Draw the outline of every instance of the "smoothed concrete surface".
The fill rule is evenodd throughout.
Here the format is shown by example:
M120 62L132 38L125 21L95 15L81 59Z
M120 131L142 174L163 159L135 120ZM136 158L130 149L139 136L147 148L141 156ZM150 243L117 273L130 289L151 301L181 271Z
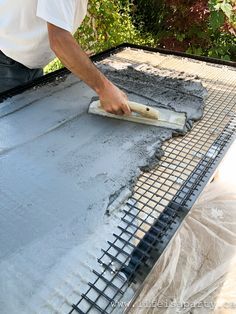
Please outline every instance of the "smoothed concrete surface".
M85 263L92 267L96 262L96 254L104 244L104 239L111 235L119 221L119 208L111 204L120 195L125 199L130 195L141 169L149 168L156 164L161 154L161 143L173 136L171 130L94 116L87 113L88 106L94 93L82 82L70 75L59 84L51 84L19 95L0 104L0 258L0 302L1 314L10 313L54 313L55 308L63 313L61 304L49 306L48 296L58 283L57 276L63 279L66 275L67 267L75 269ZM205 92L199 80L193 77L188 77L183 73L160 70L145 65L137 66L110 60L98 65L111 79L128 93L130 100L162 106L186 113L188 120L186 130L191 127L192 121L201 118L204 104L203 99ZM79 290L86 284L81 273ZM109 208L114 209L107 218ZM66 295L67 291L63 290L62 294Z

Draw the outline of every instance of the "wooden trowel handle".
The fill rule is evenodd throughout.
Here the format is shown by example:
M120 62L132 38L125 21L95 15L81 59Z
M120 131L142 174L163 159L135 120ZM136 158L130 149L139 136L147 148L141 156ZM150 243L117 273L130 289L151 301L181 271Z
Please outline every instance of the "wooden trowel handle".
M129 108L130 106L131 111L138 113L144 117L153 119L157 119L159 118L159 114L158 110L155 109L146 105L140 104L141 103L132 102L128 102Z

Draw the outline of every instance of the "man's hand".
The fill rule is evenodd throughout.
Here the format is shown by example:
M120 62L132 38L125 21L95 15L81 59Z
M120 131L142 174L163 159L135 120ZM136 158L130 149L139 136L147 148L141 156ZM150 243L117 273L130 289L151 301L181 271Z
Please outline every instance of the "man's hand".
M48 31L50 44L51 48L57 56L68 69L77 76L79 77L96 92L99 96L102 105L105 110L112 113L117 114L129 114L131 113L130 109L128 105L128 100L126 95L119 89L114 85L98 70L78 44L73 37L69 32L56 26L52 24L48 23Z
M101 91L99 95L101 104L102 106L107 112L119 115L130 115L131 111L128 105L128 98L126 94L110 82L108 82L107 86Z

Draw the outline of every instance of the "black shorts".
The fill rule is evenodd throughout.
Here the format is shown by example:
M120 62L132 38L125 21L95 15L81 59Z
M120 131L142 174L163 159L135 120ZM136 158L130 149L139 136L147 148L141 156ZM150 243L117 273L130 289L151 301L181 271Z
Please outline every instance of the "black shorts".
M6 56L3 52L0 51L0 92L3 92L14 87L25 84L43 75L43 70L41 69L30 69Z

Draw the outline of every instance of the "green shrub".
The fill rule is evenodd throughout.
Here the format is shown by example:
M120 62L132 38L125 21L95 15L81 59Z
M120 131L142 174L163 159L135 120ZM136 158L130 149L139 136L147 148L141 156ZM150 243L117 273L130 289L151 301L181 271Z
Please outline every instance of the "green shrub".
M193 54L202 55L236 61L236 0L116 0L112 1L108 0L89 0L89 4L88 13L83 23L76 33L75 38L85 51L92 53L96 53L125 42L148 45L187 52ZM61 61L56 59L45 68L45 73L53 71L62 67Z
M209 56L229 60L236 60L236 0L178 0L136 0L137 6L137 11L142 22L143 29L151 33L155 39L155 45L161 47L174 50L185 51L190 53Z

